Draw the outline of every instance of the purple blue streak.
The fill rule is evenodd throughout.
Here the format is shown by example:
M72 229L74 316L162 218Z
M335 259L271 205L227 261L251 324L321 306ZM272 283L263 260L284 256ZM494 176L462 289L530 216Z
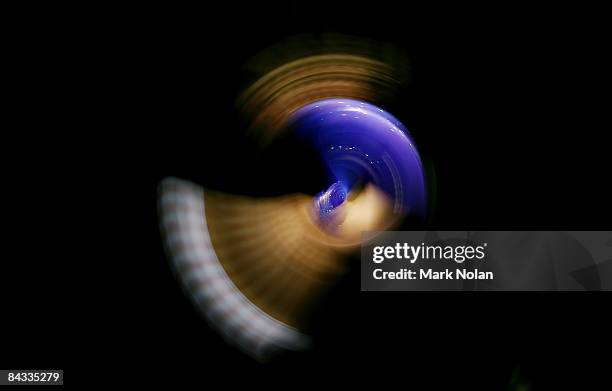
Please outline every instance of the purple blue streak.
M341 182L336 182L331 185L326 191L318 194L315 201L320 214L323 215L329 215L334 209L343 204L346 199L347 195L346 190Z
M394 212L398 214L409 214L424 218L426 211L426 186L422 164L417 150L405 127L395 117L378 107L358 100L338 98L317 101L299 108L289 119L289 127L318 151L329 172L329 181L332 187L339 182L346 193L356 186L371 182L388 195L394 202ZM322 214L330 211L321 210ZM326 194L329 190L318 195Z

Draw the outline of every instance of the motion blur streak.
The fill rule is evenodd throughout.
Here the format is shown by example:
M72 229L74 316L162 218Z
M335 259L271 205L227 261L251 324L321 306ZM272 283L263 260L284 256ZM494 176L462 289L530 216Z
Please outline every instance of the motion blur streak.
M282 130L288 116L300 107L317 100L334 97L352 98L375 103L381 99L391 97L398 86L408 78L408 61L403 53L390 46L355 37L334 35L328 35L320 37L300 37L270 48L256 57L248 64L247 69L251 70L259 77L245 91L238 100L239 109L251 125L251 130L265 142Z
M419 154L406 128L393 116L381 108L358 100L342 98L335 98L316 101L302 107L289 117L287 128L313 147L328 170L329 182L341 184L343 190L352 191L357 184L370 183L386 193L393 202L393 213L400 215L411 214L416 217L424 218L426 210L426 194L424 173Z
M265 360L278 349L301 350L309 345L308 338L295 329L305 305L324 290L331 277L343 271L343 263L339 261L337 252L327 245L330 241L311 221L308 209L313 201L309 196L297 195L266 199L232 196L206 191L191 183L169 177L160 184L159 209L161 226L165 244L176 271L187 291L214 328L221 332L228 341L258 359Z
M370 104L392 96L396 87L407 78L407 61L400 53L389 47L365 40L340 36L298 37L263 52L246 65L256 78L238 99L238 107L246 122L246 128L260 147L269 145L282 133L290 135L304 145L309 145L328 171L327 186L317 195L293 194L270 198L254 198L217 193L174 178L164 179L159 188L159 212L163 239L177 275L196 305L214 327L232 344L259 360L265 360L277 351L305 349L309 339L298 330L307 318L308 310L344 270L346 254L360 244L362 231L386 230L408 213L421 218L425 211L425 181L418 151L407 131L399 121L380 107Z

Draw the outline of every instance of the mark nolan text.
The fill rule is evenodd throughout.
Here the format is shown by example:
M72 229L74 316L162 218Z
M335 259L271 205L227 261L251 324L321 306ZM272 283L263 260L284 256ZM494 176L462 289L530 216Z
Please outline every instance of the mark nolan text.
M485 272L475 269L471 270L467 269L460 269L452 270L446 269L443 271L435 271L431 269L419 269L418 271L406 269L402 269L398 271L392 272L383 271L382 269L375 269L373 273L374 279L381 280L414 280L418 279L423 280L494 280L494 273L490 271Z

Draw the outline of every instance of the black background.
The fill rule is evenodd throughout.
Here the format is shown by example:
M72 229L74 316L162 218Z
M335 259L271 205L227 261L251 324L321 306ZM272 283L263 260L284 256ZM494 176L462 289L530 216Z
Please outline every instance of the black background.
M295 157L275 166L259 161L236 113L235 97L250 81L242 66L252 56L272 43L297 34L345 33L391 43L409 54L412 77L387 108L409 128L422 154L435 170L436 205L426 227L431 229L574 230L609 229L612 216L607 128L600 120L603 25L596 11L527 6L407 6L381 1L371 3L327 2L209 6L196 10L146 6L129 8L29 10L11 36L20 54L33 56L31 61L15 56L41 109L23 113L26 125L16 130L18 145L28 147L10 171L19 180L17 197L28 202L38 223L33 229L29 220L13 226L18 240L6 246L18 255L7 255L3 296L5 337L0 354L5 368L64 368L67 383L96 382L107 376L134 384L178 383L206 388L242 383L284 386L350 384L425 389L447 388L504 389L517 368L536 389L555 389L574 384L580 389L603 389L605 356L610 350L609 295L598 293L360 293L358 267L338 282L315 314L309 329L316 343L310 352L284 354L263 365L226 345L195 311L171 274L157 231L156 185L169 174L192 180L207 187L239 194L279 194L312 190L319 179L293 175L307 171L311 162Z

